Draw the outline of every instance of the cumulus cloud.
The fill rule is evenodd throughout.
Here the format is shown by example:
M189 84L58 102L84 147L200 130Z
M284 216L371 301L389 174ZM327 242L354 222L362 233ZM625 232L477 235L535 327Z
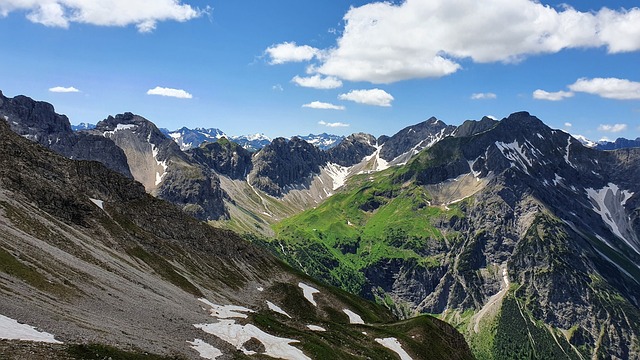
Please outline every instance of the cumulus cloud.
M446 76L461 69L461 60L468 59L478 63L505 62L518 62L529 56L554 53L571 48L594 48L605 47L609 53L640 51L640 8L613 10L605 8L598 11L582 12L568 6L554 8L535 0L487 0L481 1L407 0L399 2L375 2L352 8L344 15L344 29L340 33L336 46L324 50L308 47L303 52L306 56L297 57L298 61L310 60L320 53L319 63L314 68L318 73L351 81L367 81L373 83L389 83L409 79Z
M191 99L192 95L184 90L180 89L167 88L158 86L154 88L147 91L147 95L155 95L185 99Z
M277 64L282 64L290 62L299 62L308 61L320 55L320 50L316 48L306 45L299 46L294 42L286 42L273 45L265 50L265 54L270 57L269 63L274 65Z
M324 121L319 121L318 124L325 126L334 128L337 127L349 127L350 125L345 123L339 122L328 123Z
M544 90L538 89L533 92L533 99L552 101L560 101L566 98L569 98L574 96L573 92L566 91L548 92Z
M184 22L198 17L210 11L210 8L203 9L195 8L187 4L182 4L180 0L111 0L105 1L83 0L2 0L0 4L0 16L6 16L13 11L26 11L28 20L50 27L57 27L68 28L71 23L81 23L102 26L122 26L135 25L140 32L149 32L154 30L158 22L170 20Z
M334 105L334 104L317 101L313 101L313 102L306 104L305 104L301 106L307 108L320 109L341 110L345 110L345 107L340 105Z
M50 93L51 92L58 93L76 93L81 91L74 87L65 87L57 86L55 87L49 88Z
M565 122L564 125L565 128L570 128L574 125L573 124L569 122Z
M598 128L599 131L615 133L625 131L629 125L625 124L600 124Z
M391 107L391 102L395 99L392 95L381 89L375 88L376 89L362 90L353 90L345 94L341 94L337 97L341 100L346 100L368 105L380 106L385 107Z
M497 95L494 93L489 93L475 93L471 95L471 99L476 100L495 99L497 98Z
M582 78L577 80L574 84L569 85L570 89L575 92L582 92L597 95L605 98L621 100L640 100L640 82L636 82L625 79L611 78L594 78L592 79Z
M334 77L323 77L317 74L309 77L305 77L295 76L291 81L300 86L305 87L319 89L333 89L341 87L343 83L338 79Z

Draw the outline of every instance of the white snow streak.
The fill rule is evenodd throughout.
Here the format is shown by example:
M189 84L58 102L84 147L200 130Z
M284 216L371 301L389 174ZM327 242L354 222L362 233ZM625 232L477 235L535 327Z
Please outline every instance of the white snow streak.
M281 314L288 317L289 318L291 318L292 317L281 308L273 303L269 301L266 301L267 305L268 305L269 309L273 311Z
M360 315L357 314L347 309L343 309L343 311L349 318L350 324L364 324L364 322Z
M529 175L527 166L527 164L530 168L533 164L532 160L528 157L524 150L524 147L520 145L516 140L511 143L507 143L496 141L495 144L502 153L504 157L520 165L520 169Z
M214 304L203 298L197 299L211 307L210 314L214 317L221 319L232 318L246 318L249 316L243 313L253 313L254 311L249 309L245 307L232 305L220 305Z
M570 152L571 140L571 136L569 136L567 140L567 144L564 158L566 163L570 165L571 167L576 168L576 166L571 162L569 158Z
M187 341L187 343L191 344L191 347L198 352L201 357L205 359L214 360L223 355L223 353L218 349L200 339L195 339L193 342Z
M0 339L17 340L62 344L62 342L55 340L54 335L36 330L35 328L26 324L22 324L15 320L0 314Z
M317 307L317 304L313 296L314 293L319 293L320 291L312 287L301 282L299 282L298 286L303 290L303 294L306 299L313 305Z
M307 327L308 328L313 331L325 332L327 330L324 328L319 326L313 325L306 325Z
M385 170L389 168L389 163L385 160L380 157L380 153L384 145L374 145L376 149L374 153L364 158L364 161L367 162L373 159L374 161L372 172L382 171Z
M387 348L395 352L400 356L401 360L413 360L411 356L404 350L399 342L396 338L376 338L375 341Z
M333 182L333 186L332 187L334 191L343 186L349 174L349 168L334 163L330 163L325 167L326 172L331 178Z
M633 194L632 192L625 190L621 190L616 184L611 183L599 190L590 188L586 189L587 194L592 203L592 209L601 216L602 220L606 223L614 234L625 242L635 251L640 254L640 246L623 234L623 232L630 236L629 226L626 222L627 216L624 207L626 203Z
M158 166L160 166L163 168L162 173L156 171L156 179L155 184L156 186L160 184L166 174L167 166L166 160L162 161L159 161L157 157L159 152L159 151L154 144L150 144L152 148L152 155Z
M101 200L90 198L91 203L92 202L101 209L104 210L104 202Z

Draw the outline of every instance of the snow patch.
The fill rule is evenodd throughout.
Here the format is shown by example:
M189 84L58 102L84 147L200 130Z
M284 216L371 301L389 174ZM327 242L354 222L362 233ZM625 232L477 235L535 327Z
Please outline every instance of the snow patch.
M399 342L396 338L376 338L375 341L387 348L393 351L399 355L401 360L413 360L411 356L404 350Z
M131 124L117 124L116 128L114 130L110 131L105 131L103 134L104 137L109 137L113 136L116 132L124 130L132 130L132 131L137 129L137 125Z
M311 360L301 350L290 345L298 340L277 337L265 332L251 324L244 325L236 324L234 320L220 320L219 322L211 324L196 324L194 326L227 342L241 351L246 355L252 355L257 354L244 348L244 344L252 338L259 340L265 347L264 355L282 359L293 360Z
M301 282L299 282L298 286L303 290L303 294L305 298L306 299L313 305L317 307L317 304L313 296L314 293L319 293L320 291L312 287Z
M161 173L156 171L156 178L155 185L158 186L162 181L166 174L167 166L166 160L162 161L158 161L158 155L159 151L154 144L151 144L153 157L156 162L157 165L162 167L162 169L163 169Z
M0 339L15 340L20 340L49 343L62 344L62 342L55 340L54 335L36 330L35 328L26 324L22 324L15 320L0 314Z
M264 291L264 288L262 287L257 287L256 290L260 292Z
M567 146L566 146L564 158L566 163L570 165L571 167L576 168L576 166L571 162L569 158L570 152L571 140L571 136L569 136L567 140Z
M96 199L92 198L89 200L97 206L104 211L104 202L101 200Z
M553 182L554 186L558 186L557 185L562 183L565 179L564 178L560 176L556 173Z
M473 170L473 168L475 165L475 163L482 157L479 157L472 161L468 160L469 167L471 172L476 180L479 181L480 181L480 179L481 171L477 171Z
M308 328L313 331L325 332L327 330L324 328L319 326L313 325L306 325L307 327Z
M357 314L347 309L343 309L343 311L349 318L350 325L351 324L364 324L364 322L360 315Z
M289 318L291 318L292 317L281 308L273 303L269 301L266 301L267 304L269 309L273 311L281 314L288 317Z
M253 313L254 311L249 309L245 307L232 305L219 305L209 302L207 299L202 298L198 299L198 300L211 307L210 315L219 319L236 318L246 318L249 316L244 313Z
M374 145L375 149L374 153L364 158L363 162L368 162L372 160L373 160L373 167L372 171L374 172L381 171L388 169L390 166L388 162L380 157L380 153L384 145L376 145L378 144Z
M511 143L507 143L496 141L495 144L499 150L500 150L504 157L512 161L512 164L518 163L521 166L518 167L526 173L529 174L527 164L530 168L533 164L533 161L529 158L525 152L525 148L519 144L516 140Z
M640 254L640 247L637 242L632 241L633 232L629 230L629 225L626 220L628 218L624 207L627 201L635 194L627 190L621 190L616 184L610 183L601 189L597 190L591 188L585 189L588 197L591 201L593 211L600 215L602 219L609 227L613 233L631 247L636 253Z
M343 186L349 174L349 168L333 163L329 163L325 168L326 172L331 178L333 182L332 188L334 191Z
M199 353L200 357L205 359L214 360L223 355L223 353L218 349L200 339L194 339L194 342L187 341L191 346L195 350Z

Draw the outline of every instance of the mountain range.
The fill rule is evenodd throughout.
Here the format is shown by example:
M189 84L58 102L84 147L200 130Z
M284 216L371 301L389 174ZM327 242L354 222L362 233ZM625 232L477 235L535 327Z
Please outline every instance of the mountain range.
M437 315L464 335L477 359L552 358L584 359L589 358L639 359L640 349L640 149L621 141L622 148L606 151L587 147L564 131L552 129L530 113L518 112L498 121L487 117L452 127L434 117L399 131L396 135L376 137L362 133L351 135L325 150L300 137L274 139L257 151L251 151L216 131L196 131L209 140L190 140L188 128L168 136L143 117L129 113L108 117L91 129L73 132L66 117L54 113L53 106L24 97L0 98L0 112L14 132L72 159L97 160L156 197L170 201L184 211L171 214L171 219L189 215L241 233L255 245L283 259L291 266L315 278L382 305L397 317L409 319L424 313ZM52 201L46 213L67 202ZM172 249L159 255L176 256ZM149 223L164 223L154 217ZM150 225L139 220L137 227Z
M30 114L27 118L40 116L31 111L17 112L14 100L3 98L0 110L8 119L0 124L0 337L0 349L0 357L10 359L212 359L279 358L285 359L360 358L393 359L397 356L425 359L431 358L473 359L463 336L443 321L427 316L400 321L385 308L316 281L286 265L265 250L227 230L217 229L195 219L174 205L149 194L148 185L106 167L98 161L72 160L44 148L38 131L21 136L11 130L25 121L19 114ZM180 166L176 172L196 172L189 165L187 156L173 153L178 146L136 115L124 114L101 121L92 135L120 145L126 140L136 144L146 143L161 162L171 162L167 167ZM144 149L132 146L123 151L127 157L142 157L132 163L132 176L140 176L137 167L151 166L157 174L162 165L145 162ZM20 98L19 104L35 105Z

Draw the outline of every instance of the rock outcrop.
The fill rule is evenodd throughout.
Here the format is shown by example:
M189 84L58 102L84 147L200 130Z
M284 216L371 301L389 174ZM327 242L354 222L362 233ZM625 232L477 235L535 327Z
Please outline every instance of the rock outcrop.
M14 132L53 150L67 157L80 160L94 160L102 163L109 168L130 177L132 176L124 152L114 144L111 140L81 132L74 132L68 118L55 112L53 105L45 102L37 101L25 96L20 95L13 98L7 98L0 91L0 117L6 121Z

